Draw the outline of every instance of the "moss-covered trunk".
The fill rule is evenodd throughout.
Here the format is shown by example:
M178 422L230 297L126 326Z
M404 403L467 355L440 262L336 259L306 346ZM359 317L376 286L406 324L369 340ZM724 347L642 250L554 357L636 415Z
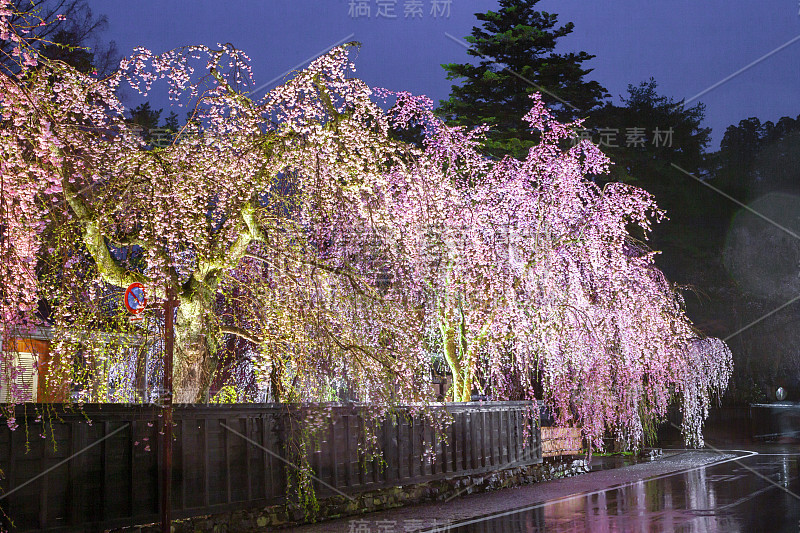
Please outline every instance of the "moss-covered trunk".
M474 363L470 353L466 331L466 326L464 316L460 311L449 308L439 308L439 326L442 339L444 356L451 371L453 380L452 393L454 402L470 401L471 397L474 378Z
M189 298L182 298L178 308L175 324L175 344L173 381L174 401L178 403L189 403L206 402L209 398L209 390L214 374L216 363L213 358L214 350L213 341L208 338L209 326L206 313L206 307L201 297L197 296Z

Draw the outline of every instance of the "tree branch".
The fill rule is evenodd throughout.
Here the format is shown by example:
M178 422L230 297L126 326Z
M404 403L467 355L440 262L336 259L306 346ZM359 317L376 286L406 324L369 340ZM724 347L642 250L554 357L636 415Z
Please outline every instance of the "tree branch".
M83 228L83 242L94 259L100 274L105 281L116 286L124 287L135 282L146 283L150 281L148 277L141 273L127 270L111 255L102 232L93 212L83 201L68 180L64 179L62 185L67 201L71 208L82 224Z
M222 333L234 335L249 341L259 346L264 340L242 328L234 326L223 326L219 329Z
M378 294L368 294L364 287L360 286L356 277L359 274L354 274L341 267L332 267L312 259L308 259L292 256L283 252L276 247L270 247L274 250L282 253L283 257L292 261L314 267L332 274L342 276L347 279L354 291L358 294L368 299L379 302L385 302L385 299ZM254 259L269 264L269 260L254 254L246 253L243 257ZM366 285L371 289L370 285Z

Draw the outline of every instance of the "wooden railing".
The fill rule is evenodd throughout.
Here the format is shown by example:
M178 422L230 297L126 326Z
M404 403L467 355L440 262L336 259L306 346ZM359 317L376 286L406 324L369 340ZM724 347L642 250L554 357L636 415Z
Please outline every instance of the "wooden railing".
M329 406L319 431L309 431L306 423L309 407L276 405L177 406L174 412L172 489L172 517L176 519L286 502L288 477L294 444L306 437L307 463L313 467L317 497L322 498L340 491L350 495L364 491L538 463L542 461L538 430L531 428L527 415L529 405L523 402L460 403L442 406L453 418L440 436L422 416L411 417L405 409L378 425L364 417L363 407L348 405ZM18 406L15 431L9 430L4 421L0 433L0 468L2 472L0 506L5 514L4 527L16 531L92 531L159 521L159 407L149 406L87 405L80 411L71 411L58 404ZM381 455L366 461L364 454L365 424L372 424ZM44 420L37 420L37 410L45 409ZM426 445L433 453L425 454Z

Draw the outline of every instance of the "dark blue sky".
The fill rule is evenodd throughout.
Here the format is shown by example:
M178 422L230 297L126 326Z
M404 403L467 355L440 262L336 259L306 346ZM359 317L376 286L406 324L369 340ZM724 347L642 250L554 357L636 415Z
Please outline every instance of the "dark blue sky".
M341 40L358 40L364 44L356 60L358 75L372 85L429 95L436 101L447 97L450 85L440 64L466 60L466 50L447 36L465 37L476 23L474 14L498 7L495 0L452 0L448 14L431 15L432 0L417 0L422 6L422 18L404 18L405 4L412 0L369 0L371 16L351 17L349 0L159 0L89 0L95 12L107 14L110 24L107 38L116 40L123 55L139 44L157 52L187 44L230 42L251 55L257 84L265 83ZM585 51L598 56L587 65L596 69L590 76L605 86L617 101L628 85L656 77L660 93L680 99L693 97L800 34L799 0L710 0L589 2L585 0L542 0L537 8L559 14L561 23L575 22L575 32L560 43L560 51ZM800 115L800 39L698 99L707 105L707 125L712 127L715 148L727 126L749 116L775 121L783 115ZM376 18L380 3L394 4L397 18ZM159 106L166 105L166 99L152 99Z

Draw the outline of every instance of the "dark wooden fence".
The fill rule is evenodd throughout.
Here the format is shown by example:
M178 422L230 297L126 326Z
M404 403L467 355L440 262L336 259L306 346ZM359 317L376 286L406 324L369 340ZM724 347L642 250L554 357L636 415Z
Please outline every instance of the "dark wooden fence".
M531 431L526 414L529 404L518 402L454 404L444 407L453 417L442 439L422 416L410 417L404 409L378 426L365 417L362 406L329 406L316 431L308 431L309 408L269 405L183 406L175 407L173 437L172 516L176 519L286 502L288 465L281 459L291 458L301 434L308 435L306 458L319 480L314 482L319 499L340 491L348 494L542 462L538 430ZM160 409L150 406L87 405L79 413L54 404L29 404L17 408L18 429L10 431L4 423L0 433L0 468L2 472L0 504L5 515L4 526L14 531L98 531L109 528L157 522L159 518L159 447ZM382 458L364 456L365 424L372 424ZM47 409L43 417L37 417L37 410Z

